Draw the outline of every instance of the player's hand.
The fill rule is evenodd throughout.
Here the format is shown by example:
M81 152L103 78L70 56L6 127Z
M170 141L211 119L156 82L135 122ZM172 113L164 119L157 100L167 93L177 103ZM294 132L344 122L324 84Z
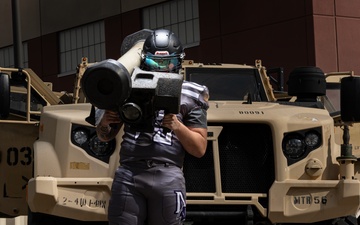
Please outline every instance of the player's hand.
M105 110L104 114L100 123L101 123L102 126L107 126L111 124L118 124L122 122L120 119L118 112L113 111L109 110Z
M166 114L163 119L162 124L162 126L171 130L175 130L174 131L179 129L181 125L181 123L178 119L176 115L177 114Z

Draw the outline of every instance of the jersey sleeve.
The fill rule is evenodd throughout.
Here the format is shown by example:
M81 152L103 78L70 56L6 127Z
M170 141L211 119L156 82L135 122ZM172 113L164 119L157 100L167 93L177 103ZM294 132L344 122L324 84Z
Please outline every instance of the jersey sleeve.
M203 128L207 128L207 110L209 107L208 100L209 96L209 92L207 87L193 82L184 81L182 89L180 112L183 117L182 120L184 124L189 127Z

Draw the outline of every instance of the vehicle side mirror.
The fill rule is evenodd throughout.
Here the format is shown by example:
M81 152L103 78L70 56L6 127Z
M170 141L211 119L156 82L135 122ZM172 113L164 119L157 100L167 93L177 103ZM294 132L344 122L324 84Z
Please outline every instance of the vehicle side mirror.
M343 122L360 122L360 77L358 76L352 76L348 77L345 77L341 79L340 101L341 113L341 117Z
M0 118L3 119L7 118L9 116L10 104L10 92L9 75L5 73L0 73Z

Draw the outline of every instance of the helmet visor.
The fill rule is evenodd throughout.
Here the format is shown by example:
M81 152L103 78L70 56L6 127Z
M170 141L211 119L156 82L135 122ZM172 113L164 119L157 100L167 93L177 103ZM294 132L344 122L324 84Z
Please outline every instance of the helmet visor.
M178 55L177 57L176 55L172 56L160 57L162 56L155 56L151 54L146 54L145 56L144 63L147 68L151 71L171 72L175 72L178 71L178 70L181 65L181 60Z

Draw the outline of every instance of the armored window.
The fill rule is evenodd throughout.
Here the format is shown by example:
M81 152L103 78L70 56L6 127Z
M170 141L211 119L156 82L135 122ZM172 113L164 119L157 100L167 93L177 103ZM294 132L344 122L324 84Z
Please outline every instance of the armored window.
M247 100L250 96L252 101L267 101L266 92L261 84L260 75L257 69L233 68L185 68L185 79L191 81L207 86L210 92L210 96L211 100Z
M27 108L27 92L25 87L17 86L13 86L11 87L10 100L10 112L14 114L23 116L24 117L26 116ZM30 102L30 111L40 113L43 107L46 106L46 103L42 97L34 91L32 91ZM34 114L30 116L34 119L40 120L39 119L39 114L34 113Z

